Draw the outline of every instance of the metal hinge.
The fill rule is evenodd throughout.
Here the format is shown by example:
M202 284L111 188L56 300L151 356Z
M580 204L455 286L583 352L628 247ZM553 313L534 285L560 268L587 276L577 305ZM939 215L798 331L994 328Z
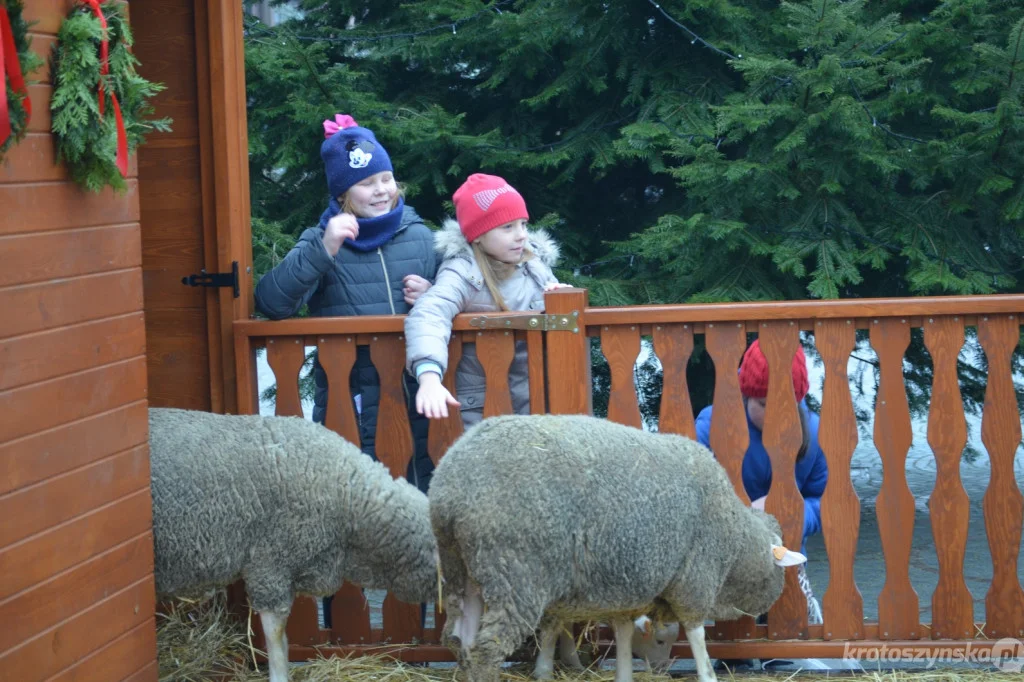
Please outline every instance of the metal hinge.
M189 286L218 287L231 287L233 290L233 298L240 298L239 271L239 266L237 261L232 261L232 269L230 273L208 273L205 269L201 269L200 274L192 274L182 278L182 283Z
M544 331L570 331L578 334L578 311L574 311L570 314L548 314L526 315L492 316L471 318L470 325L480 329L506 329Z

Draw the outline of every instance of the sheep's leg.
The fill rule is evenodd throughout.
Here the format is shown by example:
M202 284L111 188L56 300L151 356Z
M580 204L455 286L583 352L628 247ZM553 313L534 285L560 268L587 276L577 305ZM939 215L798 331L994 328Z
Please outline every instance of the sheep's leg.
M467 586L466 593L464 597L462 615L460 624L462 633L460 637L462 646L464 652L473 646L480 629L484 606L482 594L479 586L470 580Z
M579 657L575 639L573 637L568 624L560 629L558 642L559 658L563 666L570 669L580 671L584 669Z
M286 624L290 609L283 611L260 611L260 617L265 636L268 657L269 677L269 682L288 682L288 649L286 631Z
M717 677L706 649L704 626L703 622L689 623L683 623L685 630L686 637L690 645L698 676L699 682L717 682Z
M554 672L554 658L556 642L558 642L561 629L559 621L546 621L541 623L539 638L538 637L539 651L532 676L538 680L551 680Z
M632 644L632 639L634 628L634 621L627 619L619 619L612 622L615 637L616 651L616 669L614 682L632 682L633 667Z

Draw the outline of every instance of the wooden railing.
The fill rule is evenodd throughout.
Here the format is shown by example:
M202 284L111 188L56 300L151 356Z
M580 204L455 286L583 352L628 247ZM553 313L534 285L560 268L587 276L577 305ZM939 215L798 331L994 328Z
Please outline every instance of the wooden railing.
M708 650L713 657L843 657L846 643L857 642L862 651L888 645L982 651L1000 637L1024 638L1024 598L1017 567L1024 507L1012 464L1022 433L1010 361L1020 341L1024 295L996 296L589 308L585 291L569 289L547 294L547 314L575 322L575 330L529 331L529 314L459 316L450 346L450 367L455 369L464 343L475 343L488 380L484 416L511 412L507 374L517 338L529 345L532 412L586 413L591 407L590 337L598 337L611 374L608 419L640 427L640 411L632 372L644 337L649 337L664 371L659 430L694 436L694 416L686 376L687 363L700 336L716 368L710 443L741 499L748 501L740 476L749 434L736 371L751 334L757 334L768 361L770 382L763 440L774 471L792 471L802 436L789 371L801 331L809 332L826 368L819 437L829 468L829 480L820 506L829 566L829 586L822 599L824 625L808 626L806 605L793 568L787 571L786 589L761 626L749 618L707 626ZM404 358L403 317L363 317L235 323L240 405L256 413L255 351L264 346L277 380L277 414L302 415L297 380L306 345L317 345L331 388L326 425L357 444L359 440L347 382L358 345L368 346L382 383L376 452L396 477L404 474L413 449L402 386ZM850 463L859 436L846 370L859 330L867 330L881 369L874 419L874 442L883 463L883 480L877 501L879 531L885 562L885 583L878 600L878 622L865 622L863 599L854 579L861 506L851 480ZM932 623L919 623L919 597L910 581L910 546L915 509L904 471L911 440L911 421L903 375L903 361L912 328L921 328L935 368L927 434L936 462L936 481L929 508L940 577L931 599ZM960 480L959 465L967 436L956 366L967 327L974 327L989 364L981 436L991 462L991 479L984 497L985 528L992 557L993 578L985 600L985 622L976 624L963 570L968 530L969 501ZM441 624L425 632L420 626L419 607L386 600L381 630L372 630L365 600L359 590L347 584L335 599L333 631L319 629L313 600L299 600L288 625L295 660L313 654L308 646L329 644L336 653L373 650L376 645L418 642L395 653L406 660L450 660L450 652L437 645ZM775 476L765 508L779 519L788 546L801 545L804 506L793 477ZM430 425L430 455L436 462L462 430L457 413ZM689 656L688 645L679 643L674 653ZM508 328L491 329L493 322L498 316ZM454 370L444 381L454 390Z

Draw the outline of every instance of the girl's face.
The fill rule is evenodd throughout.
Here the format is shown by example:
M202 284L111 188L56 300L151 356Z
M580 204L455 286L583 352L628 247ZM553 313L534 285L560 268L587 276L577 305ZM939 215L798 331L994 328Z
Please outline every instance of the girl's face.
M344 197L343 204L348 211L361 218L372 218L381 216L393 210L394 203L397 193L397 186L392 171L382 171L363 180L349 188Z
M477 241L486 254L497 261L509 264L518 264L522 259L527 239L526 219L518 219L488 231L481 237Z
M749 418L751 422L758 430L763 432L765 415L766 398L755 398L749 397L745 399L747 412Z

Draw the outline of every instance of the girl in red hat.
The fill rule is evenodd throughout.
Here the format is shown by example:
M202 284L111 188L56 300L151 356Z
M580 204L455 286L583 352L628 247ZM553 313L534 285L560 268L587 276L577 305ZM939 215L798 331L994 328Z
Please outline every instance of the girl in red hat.
M472 346L465 349L456 373L457 401L440 382L448 368L448 346L454 317L460 313L519 310L544 310L544 292L567 285L558 283L551 269L558 258L558 247L543 230L529 232L526 227L528 214L524 198L501 177L473 173L453 195L457 221L446 220L443 230L435 235L435 247L444 260L438 271L436 281L416 303L405 322L407 366L419 382L416 398L416 410L429 418L448 417L448 407L460 407L463 424L468 427L482 420L485 386L484 370ZM509 383L514 411L519 414L529 414L529 393L525 342L518 342L509 375Z
M752 506L762 509L772 481L771 462L762 441L766 401L768 390L768 364L757 340L744 353L739 373L739 381L745 407L748 428L749 444L742 464L742 479L746 493L752 501ZM808 370L803 350L798 348L793 360L792 371L793 384L803 436L796 460L795 475L797 486L804 500L804 525L801 552L806 555L806 537L821 531L820 501L828 479L827 462L818 442L819 417L808 409L805 400L809 387ZM813 594L802 566L799 575L802 588L807 596L809 624L822 623L820 607ZM713 406L708 406L698 414L696 422L697 439L709 448Z

